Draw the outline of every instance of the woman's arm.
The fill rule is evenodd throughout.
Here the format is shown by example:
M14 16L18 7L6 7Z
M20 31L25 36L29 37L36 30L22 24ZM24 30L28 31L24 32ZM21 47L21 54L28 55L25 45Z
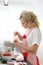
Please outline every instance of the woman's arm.
M14 32L14 36L16 36L16 34L21 41L22 41L22 36L19 32L15 31L17 32Z
M36 54L35 53L37 52L38 46L39 45L35 44L31 47L27 47L20 44L19 45L19 46L28 52Z
M18 36L21 41L22 41L23 38L21 34L19 33L18 32Z
M37 43L36 43L30 47L25 46L21 44L20 45L20 41L19 43L17 39L15 39L14 42L14 44L22 48L28 52L33 53L35 54L37 51L38 47Z

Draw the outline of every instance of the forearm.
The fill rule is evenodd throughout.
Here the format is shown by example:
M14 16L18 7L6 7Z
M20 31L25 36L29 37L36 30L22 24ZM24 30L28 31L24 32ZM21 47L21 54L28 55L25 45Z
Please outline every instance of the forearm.
M22 41L22 35L18 34L19 39Z
M34 53L35 54L37 50L38 46L27 47L20 44L20 47L27 51L27 52Z

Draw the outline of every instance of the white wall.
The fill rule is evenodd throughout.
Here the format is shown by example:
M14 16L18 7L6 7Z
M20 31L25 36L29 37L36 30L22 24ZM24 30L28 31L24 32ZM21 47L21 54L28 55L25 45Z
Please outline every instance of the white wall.
M30 4L32 3L28 4L22 4L18 3L20 4L15 3L15 4L7 6L0 6L0 42L5 40L9 40L12 41L13 39L13 35L14 31L18 31L22 34L24 34L25 30L26 29L22 28L19 20L19 16L22 10L30 10L34 12L37 16L40 23L40 27L42 34L43 37L43 4L39 3L32 4L34 3ZM40 63L42 63L43 61L43 52L42 51L43 47L43 43L42 45L43 41L42 39L42 41L39 48L38 53L37 53L40 59Z
M42 14L43 14L43 9L41 5L28 5L26 6L26 5L22 5L20 6L20 5L13 5L13 6L10 5L10 6L7 7L7 6L2 6L2 7L0 7L0 40L5 40L6 39L6 40L12 40L12 37L13 37L13 33L16 30L20 31L22 35L25 32L23 31L24 29L21 26L20 22L19 22L19 16L22 10L30 10L33 11L37 16L40 23L40 28L43 36L43 30L42 29L43 29L43 15ZM22 29L23 29L23 30Z

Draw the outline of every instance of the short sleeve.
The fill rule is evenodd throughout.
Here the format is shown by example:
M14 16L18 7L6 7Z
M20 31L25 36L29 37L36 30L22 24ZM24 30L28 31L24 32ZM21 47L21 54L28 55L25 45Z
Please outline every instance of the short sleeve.
M35 29L34 29L33 33L32 44L32 45L37 44L39 46L41 39L41 33L39 29L37 28Z

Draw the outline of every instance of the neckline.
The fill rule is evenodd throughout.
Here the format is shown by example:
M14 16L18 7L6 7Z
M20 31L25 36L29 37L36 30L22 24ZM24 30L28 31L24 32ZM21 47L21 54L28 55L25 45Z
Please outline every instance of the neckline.
M35 28L25 31L27 32L27 31L29 32L25 35L28 36L34 29L38 28L36 26Z

